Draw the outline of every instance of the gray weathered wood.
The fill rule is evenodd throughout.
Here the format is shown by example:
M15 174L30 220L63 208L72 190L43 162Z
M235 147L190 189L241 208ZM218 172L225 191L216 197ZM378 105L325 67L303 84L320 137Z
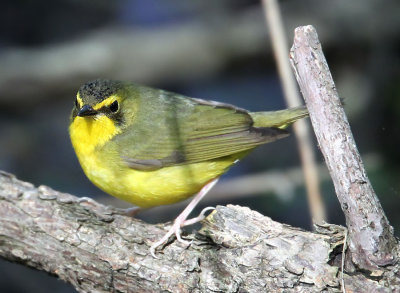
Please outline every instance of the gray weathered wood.
M332 225L320 226L316 234L278 223L247 208L236 206L220 207L208 217L196 238L192 235L187 236L195 241L188 249L175 241L167 245L162 253L158 254L159 259L154 259L149 253L149 244L161 236L165 227L147 224L135 219L113 213L112 209L93 202L79 202L75 196L58 192L44 186L37 188L6 173L0 172L0 257L48 272L72 284L79 292L322 292L339 292L338 266L332 265L340 255L344 228ZM361 287L372 292L389 292L383 283L369 280L361 274L345 275L347 287L359 292Z
M390 225L368 178L358 151L339 97L315 30L312 26L296 28L294 42L290 55L292 63L299 84L310 113L310 118L322 152L324 156L334 184L337 195L346 218L346 223L349 230L349 247L353 263L360 268L373 271L385 266L393 264L397 261L397 250L398 244Z

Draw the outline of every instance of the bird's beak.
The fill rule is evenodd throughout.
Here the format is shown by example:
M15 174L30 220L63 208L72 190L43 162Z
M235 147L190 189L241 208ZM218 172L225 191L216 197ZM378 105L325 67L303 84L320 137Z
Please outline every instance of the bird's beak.
M92 107L88 105L85 105L78 111L77 116L83 117L88 116L92 116L97 114L98 112L92 108Z

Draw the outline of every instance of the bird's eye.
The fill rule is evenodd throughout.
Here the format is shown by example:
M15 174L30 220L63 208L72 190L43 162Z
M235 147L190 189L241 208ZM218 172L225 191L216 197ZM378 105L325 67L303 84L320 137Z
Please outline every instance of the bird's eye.
M79 104L77 99L75 99L75 107L79 109Z
M109 107L110 111L114 113L115 113L117 112L119 108L118 101L114 101Z

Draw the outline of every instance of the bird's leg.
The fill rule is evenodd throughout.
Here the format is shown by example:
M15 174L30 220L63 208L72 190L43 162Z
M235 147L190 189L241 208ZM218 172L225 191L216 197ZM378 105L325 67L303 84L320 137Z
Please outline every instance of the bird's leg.
M129 208L113 208L112 214L118 214L131 217L135 217L141 212L147 209L147 208L135 207L133 207Z
M192 200L175 220L171 228L160 240L153 244L150 248L150 252L154 258L156 258L155 253L156 249L167 242L170 236L175 235L178 241L187 245L190 245L191 242L183 240L181 237L181 227L195 223L199 221L204 218L204 213L206 209L209 210L209 208L204 209L199 217L194 218L189 220L186 220L189 215L201 200L211 189L217 182L219 178L216 178L204 186L195 196Z
M182 226L185 226L192 225L201 221L206 217L205 214L208 211L213 210L216 208L214 207L206 207L200 212L199 216L186 220L185 221Z
M93 198L87 197L81 197L77 199L77 202L80 203L87 203L89 204L95 205L99 204L92 199Z

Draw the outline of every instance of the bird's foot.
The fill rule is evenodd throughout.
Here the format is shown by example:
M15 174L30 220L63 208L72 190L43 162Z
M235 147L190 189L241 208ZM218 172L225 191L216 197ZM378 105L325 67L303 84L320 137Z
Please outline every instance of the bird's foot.
M84 203L90 204L93 205L98 205L98 203L96 201L89 197L81 197L77 199L77 201L79 204Z
M136 207L132 207L130 208L124 208L126 209L120 208L112 208L112 214L116 214L130 217L134 218L135 217L141 212L146 209L144 208Z
M213 210L215 210L215 207L206 207L200 212L199 216L189 219L184 221L183 226L186 226L191 225L197 223L201 221L206 217L205 213L208 211Z
M174 222L170 229L160 240L153 244L150 248L150 252L154 258L157 258L155 254L156 249L161 246L165 244L166 244L170 237L174 235L175 234L176 239L181 243L182 243L187 246L188 246L193 242L191 241L187 241L181 238L181 227L187 226L190 225L197 223L201 221L206 217L205 214L208 211L213 210L216 208L214 207L208 207L203 209L199 215L199 216L187 220L182 217L178 217Z
M156 242L150 247L150 251L151 255L155 258L158 258L155 254L157 248L167 243L169 239L172 235L175 235L178 241L182 243L187 246L188 246L193 242L191 241L187 241L182 239L181 234L181 227L185 225L185 223L186 219L181 215L176 218L173 224L169 230L160 240Z
M172 226L168 232L158 241L153 244L150 248L150 252L153 257L157 258L155 254L157 248L163 245L168 241L171 236L175 234L178 241L188 246L193 242L181 239L181 227L193 224L198 222L205 218L205 212L211 209L210 207L203 209L199 216L188 220L187 219L189 215L199 202L209 191L217 182L219 178L216 178L204 186L200 191L192 200L187 206L175 220Z

